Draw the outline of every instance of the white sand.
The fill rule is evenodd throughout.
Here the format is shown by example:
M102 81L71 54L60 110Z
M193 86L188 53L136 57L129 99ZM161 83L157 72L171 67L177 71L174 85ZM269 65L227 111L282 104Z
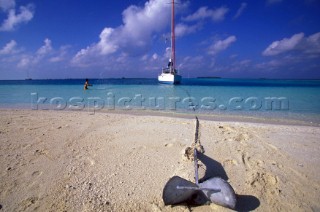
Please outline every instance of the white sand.
M199 206L164 206L162 199L162 190L168 179L174 175L178 175L189 180L193 181L193 162L184 161L181 152L194 141L195 123L194 119L173 118L157 116L142 116L101 113L91 114L86 112L54 111L0 110L0 141L1 145L0 154L0 211L169 211L230 211L214 204ZM205 121L200 119L200 139L207 157L207 167L200 167L200 175L206 170L206 175L226 177L238 195L238 210L277 211L320 211L320 127L223 122Z

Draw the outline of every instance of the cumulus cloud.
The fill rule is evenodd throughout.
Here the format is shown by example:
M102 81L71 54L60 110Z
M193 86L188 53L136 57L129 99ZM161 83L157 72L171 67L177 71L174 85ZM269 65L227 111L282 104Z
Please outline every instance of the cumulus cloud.
M18 52L17 47L16 49L17 45L16 41L12 40L6 44L0 51L0 55L8 55L13 54L17 52Z
M295 51L298 53L307 54L320 54L320 32L319 32L307 37L306 38L304 33L300 33L296 34L289 38L285 38L281 40L272 42L262 53L265 56L273 56L288 52Z
M202 7L198 9L195 13L188 16L183 19L186 21L195 21L202 20L207 18L211 18L212 20L217 22L225 19L225 16L229 10L228 8L223 6L224 7L222 7L215 9L208 9L208 7Z
M33 65L37 64L50 54L51 54L52 50L52 47L51 40L47 38L44 41L44 45L39 48L34 54L26 54L22 55L20 61L19 61L17 66L20 68L24 68L30 66L28 65Z
M67 55L68 53L68 49L71 47L68 45L64 45L66 46L61 46L59 50L56 54L57 55L55 55L48 60L53 63L60 62L64 60L66 60Z
M46 38L44 41L44 45L42 46L38 49L36 54L39 55L44 55L48 53L52 50L52 46L51 42L52 43L50 39Z
M269 56L276 55L295 49L297 45L301 42L304 36L304 33L294 34L291 38L285 38L279 41L275 41L264 50L263 55L265 56Z
M304 43L302 45L303 51L308 54L320 54L320 32L314 34L309 36L310 37L305 38Z
M234 19L236 19L241 16L243 12L247 7L247 3L243 2L242 4L241 2L241 5L239 9L237 11L234 17Z
M52 49L51 40L47 38L44 41L44 45L39 48L36 53L32 60L32 63L35 64L39 63L39 61L40 61L50 53L51 53Z
M101 32L100 37L100 41L97 45L97 47L102 55L110 54L118 50L118 46L117 42L112 42L112 36L114 32L114 29L110 28L106 28Z
M170 5L164 3L163 0L150 0L145 3L144 7L139 7L133 5L124 10L122 14L123 24L115 28L105 27L100 34L100 41L89 46L79 51L75 56L72 61L73 64L78 65L95 56L105 56L117 53L124 53L128 55L143 55L151 45L154 33L164 30L170 23Z
M15 0L0 0L0 9L4 11L6 11L10 9L15 7Z
M229 46L237 40L235 36L229 36L229 37L223 40L219 40L212 44L209 48L208 54L213 55L215 55L222 51L226 50Z
M21 46L14 40L9 41L4 45L0 47L0 67L4 66L5 67L24 69L36 69L42 67L52 67L53 63L55 67L61 65L65 65L65 63L57 63L64 61L70 61L71 55L69 51L70 47L69 45L61 46L60 48L56 49L53 48L52 42L49 38L45 38L40 46L34 51L26 51L25 47Z
M0 31L11 31L15 29L17 25L21 24L22 23L26 23L30 21L33 18L34 14L34 6L31 4L30 4L26 6L22 6L19 8L19 12L17 13L15 9L11 9L8 11L8 15L7 19L3 22L0 28Z
M20 68L24 68L28 66L31 62L32 58L31 57L27 55L23 55L19 62L18 61L17 67Z
M190 25L192 26L188 25L181 23L180 23L176 25L175 30L175 34L177 37L181 37L185 35L190 34L195 32L201 28L201 25L200 24Z

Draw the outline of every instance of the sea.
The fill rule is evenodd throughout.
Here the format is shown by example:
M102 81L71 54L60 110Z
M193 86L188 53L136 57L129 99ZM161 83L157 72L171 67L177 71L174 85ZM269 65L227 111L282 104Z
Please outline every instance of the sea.
M320 80L282 80L260 79L235 79L213 78L184 78L180 85L171 85L159 84L157 79L123 78L119 79L89 79L89 90L83 90L85 79L33 80L0 80L0 108L7 109L50 110L67 110L96 112L113 111L122 113L133 112L149 113L153 112L168 115L187 114L213 118L222 116L238 119L242 117L251 118L255 120L281 120L296 121L320 126Z

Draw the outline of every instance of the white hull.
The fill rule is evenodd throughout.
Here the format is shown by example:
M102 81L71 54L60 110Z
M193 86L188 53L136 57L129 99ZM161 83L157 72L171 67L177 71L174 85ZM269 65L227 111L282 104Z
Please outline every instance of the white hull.
M163 73L159 75L158 78L159 83L172 84L179 84L181 82L181 78L183 78L179 75L170 73Z

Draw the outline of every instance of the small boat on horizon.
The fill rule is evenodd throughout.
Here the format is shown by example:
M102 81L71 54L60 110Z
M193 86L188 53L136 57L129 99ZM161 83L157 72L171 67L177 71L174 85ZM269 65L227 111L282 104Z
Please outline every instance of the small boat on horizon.
M169 60L168 66L166 68L162 68L162 72L158 77L158 81L159 83L172 84L180 84L182 78L181 75L178 74L178 70L175 67L176 58L175 57L175 37L174 11L174 4L175 4L174 0L172 0L171 17L171 57Z

